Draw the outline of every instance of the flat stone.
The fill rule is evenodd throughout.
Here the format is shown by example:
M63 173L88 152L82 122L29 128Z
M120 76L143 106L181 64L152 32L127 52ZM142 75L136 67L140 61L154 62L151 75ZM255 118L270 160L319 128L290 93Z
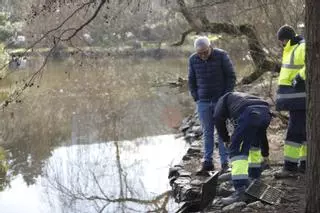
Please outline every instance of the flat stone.
M179 127L179 131L182 132L184 132L190 128L191 127L187 124L183 124L183 125Z
M238 212L242 210L242 209L246 207L246 203L244 202L236 202L234 203L224 207L222 210L222 212L233 212L231 211L235 212L238 211Z
M256 212L256 210L254 210L248 207L244 208L240 211L243 212L247 212L245 213L250 212Z
M219 176L218 178L218 182L222 183L223 182L230 181L232 179L231 172L227 172L229 173L225 173Z
M183 133L179 133L175 135L175 139L178 139L184 137L184 134Z
M256 201L256 202L251 203L246 206L254 209L259 209L264 208L264 204L260 201Z
M178 173L179 177L191 177L191 172L184 170L180 169L182 170L178 170Z
M193 135L189 134L187 134L184 138L185 140L191 142L195 140L195 137ZM192 132L192 134L193 134L193 133Z
M174 182L174 184L180 185L184 185L189 184L191 179L186 177L181 177L177 178Z
M225 182L223 183L219 185L218 185L216 193L217 193L217 196L226 197L230 196L235 190L234 190L233 186L229 186L228 184L224 184L227 182Z
M191 160L191 157L188 155L184 155L182 159L182 160L187 161Z
M268 210L274 210L275 209L274 206L270 205L265 205L264 208Z
M196 137L195 133L191 132L192 133L187 133L185 137L195 138Z
M196 186L198 186L204 183L198 179L193 179L195 180L192 180L190 184Z
M197 147L193 147L193 146L189 148L187 152L187 154L192 154L190 155L195 154L201 153L201 148Z
M195 125L191 128L191 131L198 135L202 135L203 132L201 126Z
M201 140L195 140L194 142L193 140L192 147L197 147L201 149L202 149L202 144L203 144Z
M179 167L172 167L168 169L170 170L169 171L168 178L170 178L174 176L178 176L179 175L178 171L182 169Z

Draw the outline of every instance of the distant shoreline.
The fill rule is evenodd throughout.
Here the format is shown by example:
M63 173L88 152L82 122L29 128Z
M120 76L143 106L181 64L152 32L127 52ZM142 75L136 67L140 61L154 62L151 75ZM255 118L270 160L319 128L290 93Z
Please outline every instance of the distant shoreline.
M61 59L66 58L77 55L89 57L124 57L143 58L148 57L158 59L166 58L171 57L188 57L192 52L192 48L180 47L176 47L164 46L160 48L136 48L127 46L125 47L115 47L111 48L93 47L85 47L73 48L69 47L65 48L58 48L55 50L53 50L50 57L52 58ZM47 56L51 49L49 48L45 48L31 49L27 51L23 48L19 48L15 49L7 49L7 53L12 56L25 56L30 57L43 56Z

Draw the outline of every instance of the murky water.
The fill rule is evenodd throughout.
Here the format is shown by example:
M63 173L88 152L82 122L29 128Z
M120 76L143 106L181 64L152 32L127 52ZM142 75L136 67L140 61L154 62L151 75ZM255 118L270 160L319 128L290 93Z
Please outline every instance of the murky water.
M35 213L122 212L173 212L178 207L168 196L169 187L167 177L169 166L178 163L188 146L183 140L175 139L173 134L183 118L194 110L194 104L186 89L170 88L165 82L174 81L179 77L187 78L186 58L155 60L150 59L136 60L109 58L96 59L70 58L62 62L50 62L33 86L26 91L18 99L18 103L10 104L5 110L0 112L0 146L4 148L9 168L5 173L0 172L0 213ZM35 63L25 70L16 71L0 82L0 91L10 91L16 88L19 82L34 73L39 64Z
M89 61L69 59L63 62L49 63L39 81L19 98L22 102L9 105L1 114L0 129L1 138L0 143L5 150L9 168L1 183L0 208L3 213L38 212L140 212L165 210L171 212L176 208L176 204L168 198L167 192L169 189L167 177L168 168L180 160L187 147L184 141L176 139L172 134L183 117L192 111L194 106L188 94L177 89L164 86L164 82L176 80L178 76L187 77L185 59L177 60L116 60L99 59ZM15 71L5 80L0 82L0 88L4 91L11 91L17 86L16 81L24 79L31 74L33 69Z

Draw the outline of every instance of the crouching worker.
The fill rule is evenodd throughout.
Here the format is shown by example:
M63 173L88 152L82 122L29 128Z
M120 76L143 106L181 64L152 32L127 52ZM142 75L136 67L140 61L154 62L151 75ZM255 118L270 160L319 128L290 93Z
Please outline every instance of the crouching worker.
M229 156L232 167L231 174L234 187L236 191L230 196L221 200L225 206L235 202L244 201L245 197L244 193L249 184L249 179L256 179L260 177L261 171L261 165L262 159L260 147L266 131L270 123L271 115L268 103L255 96L243 93L235 92L230 92L221 97L218 101L215 110L214 116L218 133L229 149ZM234 131L231 137L231 141L226 125L226 120L231 119L231 123L234 123Z

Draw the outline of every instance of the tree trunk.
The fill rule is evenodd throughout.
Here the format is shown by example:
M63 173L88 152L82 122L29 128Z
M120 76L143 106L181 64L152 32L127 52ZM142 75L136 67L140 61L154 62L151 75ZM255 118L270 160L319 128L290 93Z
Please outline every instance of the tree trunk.
M320 147L320 94L319 90L320 86L320 15L320 0L306 0L306 44L307 52L306 50L307 74L307 130L308 146L307 169L306 184L307 188L306 199L306 204L305 213L320 213Z

